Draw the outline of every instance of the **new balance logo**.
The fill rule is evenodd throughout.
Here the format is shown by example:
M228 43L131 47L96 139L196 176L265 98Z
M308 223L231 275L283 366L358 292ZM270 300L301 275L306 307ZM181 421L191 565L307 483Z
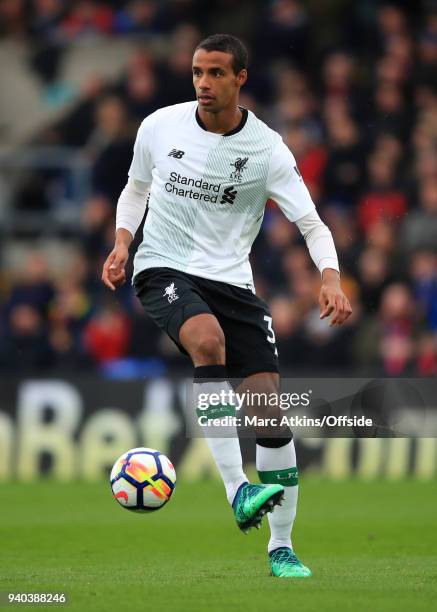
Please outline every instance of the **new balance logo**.
M184 156L185 152L180 150L174 149L173 149L169 152L168 156L180 159Z
M225 204L225 203L229 204L233 204L234 201L237 194L237 190L234 189L234 186L230 186L226 188L225 187L222 198L220 202L221 204Z

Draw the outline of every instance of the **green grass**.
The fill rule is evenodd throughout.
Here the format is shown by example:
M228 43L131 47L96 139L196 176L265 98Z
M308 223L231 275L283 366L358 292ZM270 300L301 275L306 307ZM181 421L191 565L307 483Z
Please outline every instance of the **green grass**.
M0 486L1 508L0 541L0 591L40 592L57 591L67 592L71 600L67 610L100 611L219 612L318 611L410 611L435 610L437 598L437 484L412 481L388 482L329 482L309 476L302 478L298 514L294 532L295 551L314 572L314 578L299 581L269 578L265 548L268 537L268 524L244 537L236 528L219 482L205 482L198 485L179 483L173 499L162 511L149 515L137 515L124 510L113 501L107 484L59 484L47 481L34 484L7 483ZM46 607L24 606L28 610Z

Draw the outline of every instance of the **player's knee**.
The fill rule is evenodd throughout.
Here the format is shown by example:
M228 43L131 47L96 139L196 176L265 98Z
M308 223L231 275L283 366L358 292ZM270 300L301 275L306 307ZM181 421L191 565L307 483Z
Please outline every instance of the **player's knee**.
M225 362L225 338L221 329L207 334L200 337L193 350L193 360L196 365L211 365L220 364Z

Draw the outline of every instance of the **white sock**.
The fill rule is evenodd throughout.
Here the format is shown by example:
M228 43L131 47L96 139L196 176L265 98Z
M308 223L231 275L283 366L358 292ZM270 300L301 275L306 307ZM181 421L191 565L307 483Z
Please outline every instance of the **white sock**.
M225 486L227 498L231 506L238 489L243 483L248 481L242 467L242 462L241 451L238 437L234 438L216 438L206 437L206 441L210 449Z
M236 493L241 484L248 481L247 477L243 471L240 444L236 427L227 426L223 431L227 437L213 437L207 435L207 427L205 433L205 439L210 449L225 486L227 498L231 505ZM224 389L226 393L231 390L229 383L223 379L218 381L217 371L220 375L221 371L217 368L222 368L226 372L225 366L203 366L195 368L194 396L195 406L197 409L199 394L221 393ZM209 371L205 368L215 368L217 380L206 380L205 374ZM220 406L211 406L210 408L214 410L214 418L219 417ZM218 433L217 428L213 428L213 431ZM205 415L208 409L202 411ZM224 407L226 413L226 404Z
M276 506L273 513L268 514L271 535L268 546L268 552L280 547L288 547L292 549L291 532L296 513L298 494L296 458L294 443L292 439L287 445L277 448L273 448L256 445L256 465L261 482L268 484L281 484L285 487L284 499L281 506Z

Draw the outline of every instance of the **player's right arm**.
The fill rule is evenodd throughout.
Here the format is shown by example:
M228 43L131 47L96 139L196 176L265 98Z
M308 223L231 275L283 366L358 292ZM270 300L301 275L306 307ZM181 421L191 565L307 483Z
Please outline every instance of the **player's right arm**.
M147 201L151 186L153 165L150 147L153 138L154 114L145 119L139 128L135 144L133 157L129 172L129 179L119 198L117 206L115 243L113 249L104 263L102 273L102 282L113 291L126 281L125 268L129 255L129 247L142 220L147 206Z
M103 266L102 276L102 280L107 287L114 291L117 287L123 285L126 279L125 274L125 268L129 255L129 247L142 220L146 209L148 195L150 190L150 183L148 183L129 178L128 182L121 194L117 205L116 228L115 244L113 249L107 258Z
M129 247L133 237L127 230L121 229L116 231L115 246L107 258L103 266L102 275L102 280L107 287L114 291L117 287L123 285L126 279L125 274L125 266L127 262L129 254Z

